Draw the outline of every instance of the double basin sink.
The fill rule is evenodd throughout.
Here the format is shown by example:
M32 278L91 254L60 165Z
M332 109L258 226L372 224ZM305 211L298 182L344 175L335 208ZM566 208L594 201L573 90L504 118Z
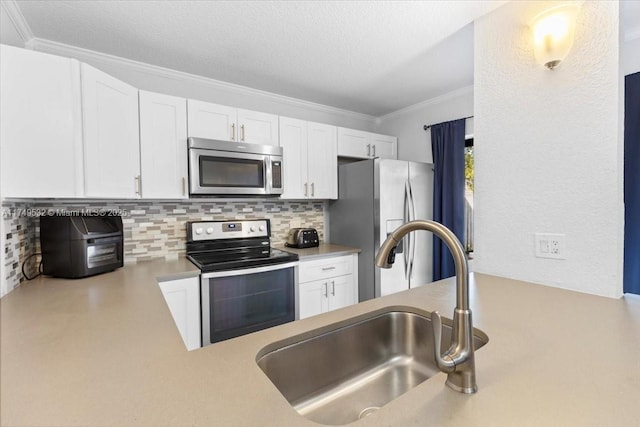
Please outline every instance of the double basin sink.
M388 307L304 334L271 344L260 351L257 357L257 364L294 409L304 417L321 424L340 425L352 422L371 414L387 403L440 372L434 360L434 341L429 313L409 307ZM442 352L448 347L451 339L451 321L443 317ZM475 351L488 342L488 336L474 327L473 332L473 342Z

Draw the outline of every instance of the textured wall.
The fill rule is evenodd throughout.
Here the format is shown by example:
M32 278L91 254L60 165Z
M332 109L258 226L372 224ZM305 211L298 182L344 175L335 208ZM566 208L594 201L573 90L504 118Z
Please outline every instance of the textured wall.
M21 271L22 263L29 255L40 251L39 238L39 221L35 214L60 211L64 212L79 211L83 209L102 209L122 212L124 235L125 263L131 263L157 258L172 259L185 255L186 239L186 222L197 220L220 220L254 218L267 218L271 220L272 244L283 243L290 227L302 226L315 227L318 231L321 240L324 240L324 205L322 201L309 202L269 201L228 201L189 201L83 202L53 202L7 203L2 206L6 233L5 256L7 291L10 291L25 280ZM36 263L28 263L26 269L27 274L32 275L35 271Z
M578 16L575 42L567 59L551 72L535 62L530 31L526 24L535 14L558 2L511 2L475 22L475 175L476 233L475 270L595 294L618 297L622 290L622 229L623 223L621 146L618 136L619 63L618 2L590 1L584 3ZM535 232L566 233L567 260L535 258L534 237Z

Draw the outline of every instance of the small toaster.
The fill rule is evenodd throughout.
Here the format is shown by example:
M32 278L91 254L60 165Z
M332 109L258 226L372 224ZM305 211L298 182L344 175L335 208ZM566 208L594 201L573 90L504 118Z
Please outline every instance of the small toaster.
M312 228L292 228L290 230L285 243L285 246L295 248L306 248L315 247L319 246L319 239L318 234L316 229Z

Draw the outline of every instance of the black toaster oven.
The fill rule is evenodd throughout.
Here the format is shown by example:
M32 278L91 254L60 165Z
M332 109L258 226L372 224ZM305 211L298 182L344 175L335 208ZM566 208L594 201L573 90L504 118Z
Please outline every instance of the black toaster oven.
M40 237L42 257L42 274L64 278L81 278L110 271L123 266L123 227L121 217L117 216L44 216L40 217Z

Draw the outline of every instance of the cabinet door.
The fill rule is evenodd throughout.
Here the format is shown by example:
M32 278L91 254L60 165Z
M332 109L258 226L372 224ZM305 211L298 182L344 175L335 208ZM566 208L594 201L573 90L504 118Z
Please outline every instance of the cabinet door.
M0 147L2 197L80 197L84 196L82 145L82 133L80 88L80 65L78 61L24 49L1 45L0 50Z
M397 159L397 138L390 136L378 134L371 134L372 157L377 157L391 159Z
M187 126L186 99L156 93L140 91L139 97L140 105L140 141L142 192L144 198L158 198L176 199L188 197L186 185L187 173Z
M338 128L338 156L361 158L371 158L371 150L370 133L368 132L344 128Z
M200 284L199 277L189 278L169 281L159 282L163 295L176 325L186 347L190 350L201 347L200 304Z
M306 188L308 193L307 170L307 124L305 121L283 117L280 117L280 145L283 149L283 178L284 192L281 196L282 199L301 199L307 197Z
M236 125L237 117L237 110L231 107L200 101L188 99L188 133L189 137L195 137L222 140L238 140L238 130Z
M331 278L328 282L328 291L329 295L328 302L328 311L333 310L355 304L355 285L352 274Z
M308 122L308 137L307 141L308 151L308 167L309 197L317 199L337 199L337 128L333 126L322 124Z
M328 309L328 284L326 280L318 280L299 284L299 292L298 303L299 319L303 319L312 316L326 312Z
M278 117L277 115L247 110L237 109L237 122L239 127L238 132L238 141L247 143L256 144L271 145L278 146Z
M138 196L140 191L140 182L138 100L138 90L131 86L84 63L81 65L85 161L85 181L86 197L114 197L133 198Z

